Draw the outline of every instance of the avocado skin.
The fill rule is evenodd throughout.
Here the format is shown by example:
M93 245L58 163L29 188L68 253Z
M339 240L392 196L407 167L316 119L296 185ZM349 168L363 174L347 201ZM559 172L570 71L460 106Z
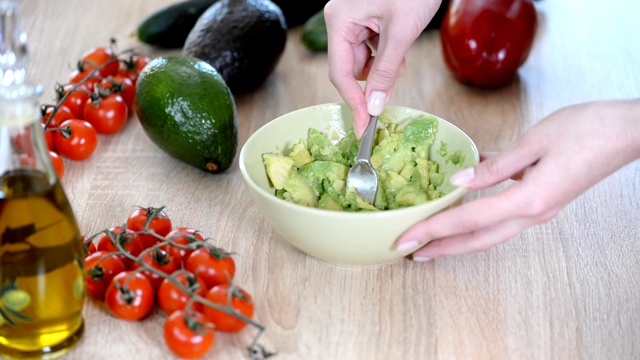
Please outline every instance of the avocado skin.
M156 58L145 67L136 84L136 112L145 132L152 141L167 153L206 172L216 173L224 171L232 165L236 152L238 140L238 123L235 102L232 94L217 71L204 61L191 57L174 55Z
M137 29L137 35L139 40L147 44L166 49L182 48L189 33L199 18L205 10L219 0L188 0L182 2L170 5L151 14L141 22Z
M319 11L323 10L328 0L273 0L273 2L281 8L289 28L292 28L305 23L310 18Z
M287 36L285 20L281 10L271 0L220 0L206 10L198 20L186 39L182 54L199 58L208 62L220 73L233 93L236 94L249 92L259 87L275 68L284 50Z

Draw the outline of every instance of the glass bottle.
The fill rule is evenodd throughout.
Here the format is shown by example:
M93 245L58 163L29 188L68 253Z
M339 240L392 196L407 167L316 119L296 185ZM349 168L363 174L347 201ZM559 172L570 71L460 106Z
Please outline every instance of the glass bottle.
M82 239L71 208L50 161L41 123L41 115L38 104L40 88L29 83L25 78L27 51L25 34L19 29L17 0L0 0L0 233L0 358L47 358L62 354L78 341L83 332L82 310L85 284Z

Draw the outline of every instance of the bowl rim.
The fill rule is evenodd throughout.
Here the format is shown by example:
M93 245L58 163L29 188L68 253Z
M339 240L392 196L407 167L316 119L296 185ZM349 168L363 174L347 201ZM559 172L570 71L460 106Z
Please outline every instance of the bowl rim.
M272 198L280 202L278 204L297 211L307 212L312 215L319 214L329 217L337 217L342 218L346 216L355 218L360 217L381 217L401 215L403 213L407 213L420 212L422 208L432 207L442 203L448 202L452 198L460 198L469 191L467 188L456 186L454 190L437 199L413 206L401 208L376 211L335 211L305 206L293 203L277 197L272 193L270 193L255 183L249 174L245 164L246 150L247 145L255 136L269 128L276 125L276 120L285 116L289 116L297 112L319 107L340 106L347 106L346 104L338 102L332 102L330 103L318 104L298 109L281 115L263 125L247 138L241 149L239 156L239 169L246 183L257 193L266 198ZM457 130L466 137L470 144L474 153L474 162L472 166L476 166L479 162L479 152L475 143L467 134L454 124L436 115L420 110L404 106L392 105L388 105L387 108L399 108L411 110L435 117L440 121L444 121Z

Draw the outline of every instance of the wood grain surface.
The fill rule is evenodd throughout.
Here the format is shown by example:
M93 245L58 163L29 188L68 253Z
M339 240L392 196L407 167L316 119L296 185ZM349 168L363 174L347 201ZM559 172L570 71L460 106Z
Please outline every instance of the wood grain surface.
M285 359L640 359L640 161L630 164L585 193L550 222L529 229L509 241L486 252L420 263L403 259L389 265L363 270L337 268L302 254L278 236L254 206L242 180L236 160L231 170L219 175L207 174L169 157L147 138L134 114L122 132L114 136L100 136L98 149L90 159L80 162L66 161L66 175L62 181L83 233L90 234L123 222L135 206L164 206L175 224L200 229L223 247L237 252L237 283L248 290L256 300L256 320L268 328L260 341ZM407 73L398 82L390 102L431 112L458 125L474 139L481 151L500 150L546 115L563 106L589 100L640 97L640 3L635 0L589 1L536 1L540 21L532 52L513 83L499 90L483 91L459 85L445 69L437 31L422 35L407 55ZM52 103L55 82L64 82L79 57L91 47L107 45L110 37L115 37L121 50L132 46L153 57L178 51L161 51L140 44L132 35L143 18L172 0L31 0L22 2L22 27L28 32L31 55L30 77L45 87L42 103ZM301 45L299 27L289 30L285 53L274 72L259 90L236 98L239 121L239 147L257 129L277 116L299 108L342 99L328 80L326 54L312 54ZM87 300L84 312L87 329L81 342L64 358L71 359L172 359L161 335L165 316L158 312L141 322L128 322L112 318L101 304ZM249 328L238 335L219 335L208 359L241 359L255 331ZM509 184L468 194L466 201L498 192Z

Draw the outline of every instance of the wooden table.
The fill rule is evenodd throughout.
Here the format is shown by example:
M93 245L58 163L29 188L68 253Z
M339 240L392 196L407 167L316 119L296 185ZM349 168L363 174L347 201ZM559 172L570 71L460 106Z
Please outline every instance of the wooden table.
M91 234L124 221L135 206L165 206L175 225L196 227L223 246L238 253L237 283L251 292L257 305L255 319L267 328L260 342L286 359L640 359L640 162L634 162L588 191L546 224L531 228L504 244L483 253L419 263L403 260L374 269L352 270L334 267L301 253L278 236L258 212L246 190L236 162L230 170L220 175L205 174L166 155L148 139L134 115L123 131L114 136L101 136L98 149L90 159L80 162L67 161L63 182L83 233ZM482 91L459 85L445 69L437 31L423 35L407 55L407 73L398 83L390 103L422 109L454 122L474 139L481 150L500 150L550 112L570 104L604 98L640 97L640 27L637 22L640 5L636 0L614 0L606 3L566 0L537 2L539 26L533 50L513 84L495 91ZM31 55L30 76L46 87L42 102L52 102L54 83L65 80L81 53L95 46L106 46L110 37L118 38L120 50L133 45L154 57L164 53L139 44L131 35L145 15L173 1L169 0L130 1L35 0L22 2L22 27L28 32ZM258 91L236 98L240 127L240 147L256 129L280 115L305 106L341 100L328 80L326 54L310 54L300 43L300 27L290 30L285 53L274 73ZM165 316L159 312L142 322L127 322L111 317L101 305L88 300L85 309L86 333L66 359L172 359L161 336ZM237 335L219 335L210 358L238 360L255 332L250 328ZM496 193L505 186L469 194L467 200Z

